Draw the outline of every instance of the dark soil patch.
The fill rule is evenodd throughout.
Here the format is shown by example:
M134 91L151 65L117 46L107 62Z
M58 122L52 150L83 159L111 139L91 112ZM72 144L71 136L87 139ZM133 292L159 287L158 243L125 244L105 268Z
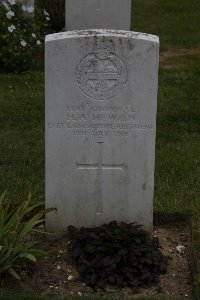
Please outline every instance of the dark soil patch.
M145 230L142 230L141 226L134 223L130 224L127 224L123 222L118 224L115 220L109 223L96 228L85 228L83 227L79 230L73 226L69 226L69 236L71 243L71 256L73 261L76 265L82 279L86 284L95 289L100 288L104 290L110 285L123 288L128 287L132 288L134 293L138 292L141 287L150 287L159 281L159 275L167 272L168 257L164 257L161 252L158 237L153 237L152 241Z
M192 48L188 49L182 48L173 48L166 51L162 51L160 54L160 66L164 68L183 68L186 66L182 63L173 61L172 59L175 57L182 56L193 56L200 57L200 48Z
M167 273L159 276L159 282L148 288L141 288L139 292L135 294L131 287L119 287L107 286L104 291L98 287L95 293L94 289L86 285L80 278L75 266L72 262L70 254L71 245L68 239L64 238L56 241L49 241L37 236L31 236L30 239L37 239L40 243L40 248L52 251L50 256L39 259L36 264L27 265L21 272L21 281L19 282L12 279L0 279L0 294L7 293L11 294L22 293L45 295L94 295L101 296L109 295L115 298L136 298L139 296L165 295L172 298L181 297L184 299L192 299L192 289L191 260L192 255L191 236L191 229L189 225L185 223L180 223L173 226L164 225L160 226L155 226L154 231L155 235L159 237L162 255L170 257ZM185 246L185 253L179 254L175 248L179 245Z
M161 53L161 57L169 57L174 56L189 55L200 56L200 48L188 48L190 49L182 48L174 48L170 49L166 51L162 51Z

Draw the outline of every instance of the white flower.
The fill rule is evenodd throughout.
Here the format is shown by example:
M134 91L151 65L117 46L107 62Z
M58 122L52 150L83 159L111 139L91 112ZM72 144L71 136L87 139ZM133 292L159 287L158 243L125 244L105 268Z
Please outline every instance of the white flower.
M12 25L8 27L8 31L11 32L12 32L16 29L15 25L12 24Z
M27 12L29 13L33 13L34 11L34 7L32 6L28 6L26 9Z
M35 38L36 38L36 34L32 33L32 37Z
M10 11L7 12L6 15L7 18L10 19L14 16L15 16L15 13L14 12L10 10Z
M23 6L21 7L24 12L26 12L27 7L25 5L21 5Z
M15 5L16 4L16 0L8 0L9 4L11 5Z
M27 46L27 42L23 40L20 41L21 46L26 47Z
M68 281L74 280L73 279L73 275L69 275L68 277Z
M34 11L34 7L32 6L28 6L22 5L22 10L25 12L29 13L33 13Z
M11 10L10 9L9 5L5 2L3 0L2 3L7 11Z
M46 20L46 21L50 21L50 19L47 15Z
M43 8L43 12L45 16L49 16L49 13L44 9Z
M57 267L57 270L60 270L61 268L61 266L59 264Z
M40 40L37 40L36 44L38 45L42 45L41 44Z

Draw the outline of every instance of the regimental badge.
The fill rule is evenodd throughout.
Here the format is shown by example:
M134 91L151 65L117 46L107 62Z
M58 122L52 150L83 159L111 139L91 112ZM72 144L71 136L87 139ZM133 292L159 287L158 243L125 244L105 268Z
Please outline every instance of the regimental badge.
M78 67L77 74L77 81L80 88L85 95L94 99L101 100L106 100L112 98L118 94L122 90L126 83L128 78L127 69L121 58L112 52L108 47L102 43L96 47L92 53L83 58Z

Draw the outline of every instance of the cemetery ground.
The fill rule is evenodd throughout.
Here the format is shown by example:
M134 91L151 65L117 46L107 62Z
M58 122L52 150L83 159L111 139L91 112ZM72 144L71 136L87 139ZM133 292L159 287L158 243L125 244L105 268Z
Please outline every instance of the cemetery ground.
M199 52L195 50L182 50L161 51L161 58L159 80L158 115L155 189L154 222L157 227L156 232L162 232L161 238L166 236L165 242L162 246L165 253L173 258L173 266L169 267L169 273L167 273L168 283L171 289L167 290L165 281L163 286L150 289L152 293L161 294L167 295L170 291L170 297L176 295L176 289L184 293L182 297L190 294L194 283L196 293L198 293L200 239L199 234L199 187L198 183L199 173L199 122L198 113L200 104L198 100L200 79L199 74ZM29 191L32 191L33 202L42 200L44 196L44 142L43 138L44 132L44 77L42 73L34 72L20 75L0 75L1 85L1 118L2 122L1 137L1 184L7 191L7 198L17 204L22 199L26 198ZM47 294L56 294L56 279L58 285L60 273L62 278L62 282L66 281L70 293L73 289L67 279L71 272L66 269L73 267L66 264L65 242L57 247L56 255L48 258L42 262L38 260L38 265L31 267L30 271L35 273L35 278L43 272L52 273L53 277L46 282ZM37 289L31 280L30 272L26 282L25 291L31 293ZM180 244L187 245L185 255L178 255L174 247ZM193 253L196 267L194 282L191 279L191 270ZM19 283L15 282L12 286L12 292L20 292ZM59 250L63 251L61 262L57 256ZM80 291L83 295L87 288L81 285ZM72 283L75 287L75 293L77 283ZM188 257L189 265L185 263ZM55 285L53 291L50 285ZM56 268L61 265L61 270ZM40 284L38 288L43 289ZM144 289L144 293L149 293ZM31 286L34 290L30 290Z
M158 102L156 157L154 209L154 217L155 231L164 242L162 251L171 257L170 264L166 277L161 278L161 283L156 287L145 290L143 294L139 295L139 300L200 299L200 204L199 200L200 190L199 182L200 170L199 150L200 146L200 120L199 116L200 106L200 50L199 46L200 34L198 23L200 16L200 4L196 0L176 2L151 0L151 6L149 0L139 1L134 1L135 11L133 15L135 26L132 30L153 33L159 35L161 39L161 49ZM32 191L33 202L44 200L44 74L40 72L29 72L20 75L0 74L0 81L0 174L0 187L1 191L7 190L6 197L17 205ZM57 247L54 255L43 258L34 265L30 264L22 276L21 283L10 278L3 286L1 282L1 299L26 300L49 299L48 295L54 295L58 293L56 287L62 276L62 283L66 284L69 295L65 299L72 299L70 292L74 289L74 299L81 299L77 293L80 289L82 299L87 299L87 288L77 281L68 281L68 276L72 273L76 277L75 269L69 271L68 268L72 267L67 259L66 250L66 241L61 241L55 245L51 243L51 249ZM119 290L115 293L106 294L101 292L91 295L96 299L102 298L109 299L128 296L128 294L120 294ZM45 283L48 288L44 297L35 296L23 297L21 293L39 294L44 290ZM58 282L44 282L44 278L36 278L44 272ZM186 246L186 254L179 255L175 249L178 244ZM37 286L33 286L33 279L34 275L37 280L42 279L43 283ZM12 296L3 296L3 292L7 289ZM19 287L23 285L23 277L25 288L23 292ZM18 297L13 294L20 293ZM40 243L43 248L45 243ZM152 13L154 17L152 22ZM61 283L61 291L63 287Z

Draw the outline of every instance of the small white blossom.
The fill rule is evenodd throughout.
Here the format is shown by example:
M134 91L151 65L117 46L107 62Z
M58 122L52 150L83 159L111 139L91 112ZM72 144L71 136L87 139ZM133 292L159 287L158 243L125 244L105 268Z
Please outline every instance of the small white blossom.
M3 0L2 3L6 10L9 11L10 9L9 5L5 2Z
M47 22L51 20L50 19L47 15L46 20Z
M15 16L15 13L11 10L7 12L6 15L7 18L10 19L14 16Z
M44 9L43 8L43 12L45 16L49 16L49 13Z
M37 40L36 44L39 46L40 44L41 46L41 44L40 40Z
M32 6L28 6L26 10L28 13L33 13L34 11L34 7Z
M22 10L25 12L29 13L33 13L34 11L34 7L32 6L28 6L22 5Z
M12 24L12 25L8 27L8 31L11 32L12 32L16 29L15 25Z
M11 5L15 5L16 4L16 0L8 0L9 4Z
M36 38L36 34L32 33L32 37L35 38Z
M24 12L26 12L27 7L25 5L21 5L23 6L21 7Z
M21 46L26 47L27 46L27 42L23 40L20 41Z
M68 277L68 281L74 280L73 279L73 275L69 275Z
M57 267L57 270L60 270L61 268L59 264Z

